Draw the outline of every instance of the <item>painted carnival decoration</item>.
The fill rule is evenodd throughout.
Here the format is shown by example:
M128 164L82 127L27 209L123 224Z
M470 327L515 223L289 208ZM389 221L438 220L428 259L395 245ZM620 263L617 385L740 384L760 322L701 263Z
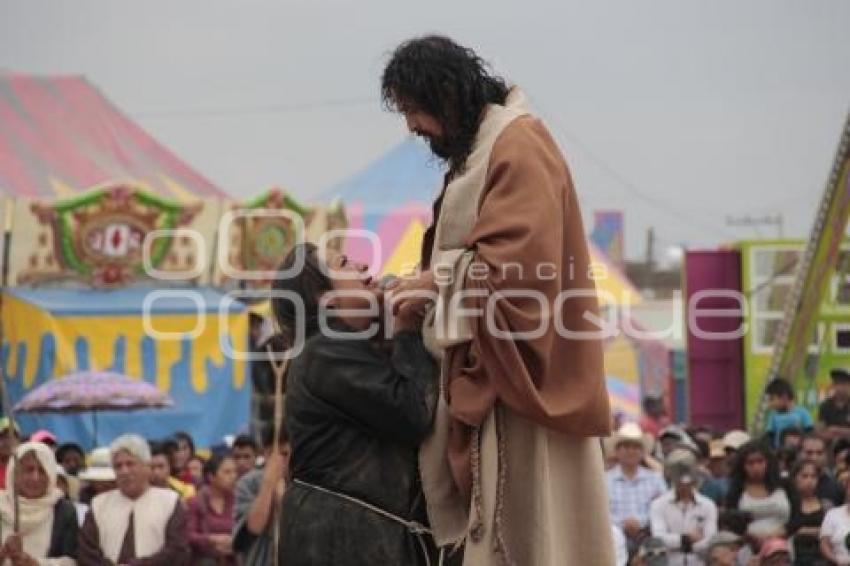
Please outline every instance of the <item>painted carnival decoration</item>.
M197 242L188 235L176 237L166 231L187 227L204 206L203 201L189 204L168 200L135 186L121 184L94 190L75 198L53 202L33 201L30 208L38 223L37 247L27 259L27 264L18 272L16 284L37 284L52 281L71 279L82 281L96 287L117 287L150 277L148 271L151 267L159 271L190 271L197 260ZM167 230L151 242L149 263L146 268L143 256L146 235L156 230Z
M342 205L336 201L327 207L302 205L280 188L273 188L249 202L230 204L229 211L231 220L222 224L219 243L224 249L219 252L216 281L221 286L232 287L240 284L246 288L267 288L271 279L262 275L275 271L288 251L298 242L304 240L316 243L327 231L347 228L347 221ZM328 246L338 250L342 247L343 238L328 239Z

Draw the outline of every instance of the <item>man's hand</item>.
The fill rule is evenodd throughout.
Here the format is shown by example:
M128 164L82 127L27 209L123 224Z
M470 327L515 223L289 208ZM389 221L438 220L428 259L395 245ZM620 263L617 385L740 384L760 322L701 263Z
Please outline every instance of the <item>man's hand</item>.
M23 545L20 535L14 534L8 537L3 547L2 552L11 562L13 566L37 566L37 562L34 558L23 551Z
M5 555L12 560L23 552L22 538L17 534L11 534L6 540L2 549Z
M388 286L386 295L393 308L393 314L407 319L419 317L423 317L427 311L428 306L435 300L438 288L432 271L423 271L417 275L396 280Z
M637 537L642 529L641 523L637 519L629 518L624 521L623 526L623 530L627 537L633 539Z
M704 538L704 534L702 528L697 528L687 534L692 544L694 544L698 542Z

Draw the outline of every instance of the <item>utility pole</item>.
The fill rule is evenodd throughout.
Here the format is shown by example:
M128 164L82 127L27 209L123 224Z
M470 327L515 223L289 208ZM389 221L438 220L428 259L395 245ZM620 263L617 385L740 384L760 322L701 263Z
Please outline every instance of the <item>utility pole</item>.
M652 287L655 262L654 254L655 240L654 227L649 227L647 233L646 255L645 260L643 283L643 288L648 289Z

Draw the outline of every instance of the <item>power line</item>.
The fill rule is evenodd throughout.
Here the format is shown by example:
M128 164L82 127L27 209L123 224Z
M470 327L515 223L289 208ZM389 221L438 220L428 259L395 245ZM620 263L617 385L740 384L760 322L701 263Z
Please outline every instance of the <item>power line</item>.
M242 106L211 108L190 108L143 111L130 113L133 117L150 119L169 118L188 118L192 117L254 115L288 113L308 110L336 108L347 108L371 104L377 107L380 103L376 97L359 97L353 98L331 99L305 102L273 104L250 106Z
M705 233L709 233L713 236L720 236L724 239L738 239L738 237L731 233L711 225L705 224L694 219L692 213L687 213L672 207L664 201L647 194L643 191L616 169L605 161L582 140L576 135L567 130L556 116L545 109L537 99L533 99L535 106L541 108L561 136L567 138L580 149L599 167L609 175L631 194L648 205L659 211L664 212L682 225L701 228Z

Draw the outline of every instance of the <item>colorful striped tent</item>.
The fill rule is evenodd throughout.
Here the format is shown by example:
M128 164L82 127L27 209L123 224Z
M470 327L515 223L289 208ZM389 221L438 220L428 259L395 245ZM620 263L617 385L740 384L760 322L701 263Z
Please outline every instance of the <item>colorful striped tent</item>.
M356 175L324 192L321 199L326 202L339 197L345 205L350 228L367 231L376 234L380 249L376 249L363 237L348 238L347 254L362 261L373 260L369 263L376 274L402 274L415 266L419 256L422 236L431 218L431 205L441 185L443 170L440 163L435 160L422 142L411 138L401 143ZM590 244L592 260L597 267L596 272L603 275L596 280L602 305L630 305L642 302L641 295L621 270Z
M345 245L348 254L363 261L370 260L370 265L376 274L401 273L408 270L418 259L422 235L430 220L432 202L439 187L443 172L441 164L433 159L425 145L413 139L409 139L394 148L354 176L331 188L324 193L322 200L327 202L337 197L344 203L350 229L367 231L376 235L379 249L374 249L366 239L361 237L349 237Z
M418 261L423 233L430 220L432 202L441 184L443 171L424 144L414 139L409 139L395 147L356 175L324 192L321 199L340 198L345 205L350 228L364 230L377 236L378 250L364 237L348 237L345 251L356 260L369 262L374 274L401 274L413 268ZM635 419L639 416L641 383L655 382L666 361L663 344L633 339L624 334L605 341L605 361L612 406L627 418ZM640 293L627 278L624 273L589 243L596 274L604 271L605 276L596 280L602 307L612 309L643 302Z
M117 181L130 181L140 184L161 195L183 201L225 195L220 189L190 167L131 120L82 76L40 76L0 71L0 195L35 197L68 197L100 184Z

